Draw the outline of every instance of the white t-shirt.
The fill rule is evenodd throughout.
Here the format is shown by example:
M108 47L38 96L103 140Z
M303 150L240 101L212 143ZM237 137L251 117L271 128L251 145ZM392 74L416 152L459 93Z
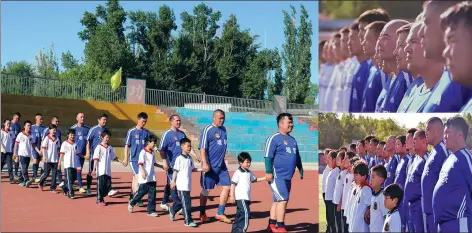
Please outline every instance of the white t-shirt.
M384 196L383 189L377 193L372 195L371 201L370 214L370 232L381 232L384 225L385 216L387 215L388 211L385 207L384 204Z
M334 108L333 104L333 100L335 100L336 96L336 89L338 84L339 86L339 82L342 78L342 77L346 63L347 62L343 61L338 64L336 64L333 72L329 80L329 82L326 89L325 95L323 100L324 102L319 104L325 106L323 110L325 112L331 112Z
M329 201L332 201L333 199L336 182L337 179L339 174L339 169L340 168L336 167L330 171L327 177L326 182L326 188L325 199Z
M235 200L245 200L250 201L251 199L251 183L252 183L258 180L257 179L253 173L249 170L245 170L240 167L234 172L231 182L235 185Z
M10 132L7 132L3 129L2 128L0 132L1 134L1 152L4 153L12 153L12 150L13 140L12 136Z
M80 168L80 162L78 156L76 155L77 151L77 146L75 142L71 142L67 140L62 143L60 150L60 154L63 155L64 167L65 168L76 168L74 169Z
M386 216L386 218L383 227L382 232L393 232L391 233L397 232L401 232L401 220L400 215L398 209L394 209L394 210L389 212Z
M146 174L146 179L143 179L141 174L138 175L138 183L140 184L144 184L150 182L156 182L155 171L154 165L156 161L154 151L149 151L145 148L143 148L140 153L138 159L138 166L143 166L144 170Z
M325 193L326 191L326 180L329 173L332 169L328 166L327 165L323 171L322 178L322 192Z
M176 158L173 169L176 171L178 171L176 179L176 186L178 191L191 191L192 181L192 173L195 167L194 166L192 158L188 155L180 155Z
M348 224L352 224L352 220L355 203L355 201L358 195L359 195L360 188L354 181L351 189L349 197L349 201L347 207L347 222Z
M369 225L365 222L364 217L366 211L368 207L371 204L372 192L371 188L367 186L363 186L365 187L362 187L355 201L353 209L352 223L349 226L349 232L369 232Z
M31 134L27 134L23 131L24 132L20 132L16 138L16 143L18 143L18 154L19 156L30 157L32 156L32 152L33 148L32 145L33 139L33 135Z
M97 176L106 175L111 176L111 161L115 160L116 159L116 155L114 152L113 148L110 144L106 147L101 144L99 144L95 149L93 156L93 160L98 161L97 174Z
M334 193L333 198L333 203L335 204L339 204L342 197L344 184L345 184L345 177L347 173L347 170L342 170L338 175L336 181Z
M348 172L345 176L344 181L342 201L342 207L341 205L342 210L346 210L344 212L344 216L347 216L347 204L349 200L348 198L349 198L351 187L353 186L353 182L352 181L354 177L353 174L349 173Z
M57 163L59 162L59 158L58 151L61 147L59 140L57 138L53 140L50 136L48 136L44 138L41 145L42 149L44 149L46 153L46 158L47 162L53 163Z

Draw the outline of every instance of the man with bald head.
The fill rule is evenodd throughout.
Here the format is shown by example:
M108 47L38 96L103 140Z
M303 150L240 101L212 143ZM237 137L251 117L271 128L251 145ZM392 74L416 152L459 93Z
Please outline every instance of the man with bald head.
M367 25L365 28L365 32L364 37L362 41L363 53L371 59L373 65L370 68L368 77L366 81L365 89L363 93L362 104L361 112L375 112L375 108L376 102L379 96L383 89L383 83L382 76L386 76L381 71L377 63L374 58L376 45L381 32L386 24L386 22L382 21L377 21Z
M441 168L449 153L443 141L444 135L444 126L442 120L437 117L431 117L426 123L426 137L427 143L433 147L425 164L421 179L422 201L425 225L424 232L437 232L437 226L434 221L432 203L432 197L435 185L439 177Z
M423 83L417 86L417 88L413 89L410 95L402 101L402 108L397 112L422 112L432 93L436 88L439 81L444 71L444 67L443 63L430 59L425 58L423 55L423 49L420 42L423 35L423 22L419 21L413 24L407 39L407 45L405 48L407 55L407 61L409 70L416 74L420 74L423 81Z
M443 52L443 56L445 57L447 66L452 80L467 88L472 89L472 80L471 76L472 72L472 67L470 64L472 57L472 44L470 43L472 40L472 2L464 2L450 8L441 15L442 28L445 32L445 38L446 46ZM461 112L472 112L472 98L470 98L461 110Z
M424 56L428 59L434 60L445 65L445 60L442 54L445 47L444 36L444 32L441 28L440 19L440 14L460 1L428 1L424 8L424 36L421 40L425 51ZM470 95L470 90L467 89L452 81L448 69L447 71L444 66L442 74L422 112L458 112L465 104L468 100Z
M390 135L386 141L385 148L384 150L386 155L389 155L389 160L388 158L386 167L387 171L387 177L385 181L384 186L386 187L394 182L396 173L396 171L399 161L400 163L400 158L398 154L396 154L395 147L396 140L396 136L392 135L391 137Z
M202 167L201 182L202 190L200 196L200 219L203 223L210 221L206 215L206 206L209 193L217 186L223 187L220 196L218 210L215 218L223 222L230 224L232 221L226 217L224 213L226 204L229 196L229 192L231 183L228 170L224 159L226 154L227 146L227 136L226 129L223 125L225 120L225 111L218 109L213 112L213 122L205 127L200 134L200 142L199 146L202 162Z
M379 38L380 54L383 61L383 70L388 76L392 78L390 85L381 105L377 100L377 107L376 112L397 112L398 107L408 87L412 81L411 75L405 72L398 70L397 65L396 58L393 52L394 52L396 48L397 36L396 31L401 27L409 23L408 21L402 20L393 20L388 23L384 27Z
M73 125L70 129L74 129L75 131L74 140L76 144L77 148L76 150L78 159L80 162L80 168L84 168L83 167L85 161L86 151L87 142L86 138L89 132L90 128L89 126L85 125L84 120L85 122L85 117L84 113L80 112L79 112L76 117L77 123ZM86 193L86 191L83 187L82 178L82 170L78 168L77 173L77 177L79 189L80 194L81 193Z

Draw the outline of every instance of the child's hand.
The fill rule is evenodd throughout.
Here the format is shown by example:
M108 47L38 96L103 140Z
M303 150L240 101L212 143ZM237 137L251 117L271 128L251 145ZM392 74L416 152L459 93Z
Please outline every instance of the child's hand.
M234 205L235 201L235 200L233 196L230 196L228 201L230 202L228 203L233 203Z
M341 210L341 205L337 205L337 211L340 212Z
M146 179L146 174L145 173L141 173L141 177L144 179Z
M364 221L368 224L370 224L370 209L367 209L364 215Z
M173 181L171 181L170 188L173 189L175 188L175 182Z
M92 175L95 176L97 175L97 171L95 169L92 171Z

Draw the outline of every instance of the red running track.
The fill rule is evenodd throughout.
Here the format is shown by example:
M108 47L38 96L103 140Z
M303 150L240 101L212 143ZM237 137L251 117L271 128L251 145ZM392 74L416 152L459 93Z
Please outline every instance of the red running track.
M113 187L122 193L117 198L107 198L108 206L102 207L95 204L95 196L85 197L76 191L76 199L71 200L59 193L55 194L49 192L49 186L44 187L44 192L40 192L34 183L28 188L10 184L6 176L2 173L1 194L2 201L1 214L1 232L8 232L108 232L231 232L231 225L216 221L213 217L216 213L219 199L219 187L209 195L217 197L212 201L208 201L207 214L211 222L200 225L198 208L200 187L199 182L200 174L194 172L193 176L192 207L194 221L200 226L196 228L184 227L183 215L176 215L176 221L172 222L169 218L168 213L161 210L159 206L163 193L165 175L162 171L157 173L158 184L157 203L157 209L160 216L155 218L146 216L146 207L141 208L135 207L135 213L129 213L127 210L131 173L125 172L113 173ZM290 232L318 232L318 171L305 171L305 179L301 181L297 172L294 177L292 185L291 199L289 203L285 222ZM259 182L252 185L252 200L251 209L253 217L250 221L248 232L266 232L272 198L270 188L266 182ZM226 213L229 218L233 218L236 211L235 205L227 205ZM264 175L262 171L255 171L256 176L260 177ZM147 202L146 195L142 201Z

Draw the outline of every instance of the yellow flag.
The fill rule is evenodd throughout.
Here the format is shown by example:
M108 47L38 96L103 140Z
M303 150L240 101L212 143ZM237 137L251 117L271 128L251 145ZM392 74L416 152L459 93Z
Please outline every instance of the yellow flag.
M118 88L119 88L121 84L122 69L120 66L120 68L111 78L111 86L113 91L114 91Z

